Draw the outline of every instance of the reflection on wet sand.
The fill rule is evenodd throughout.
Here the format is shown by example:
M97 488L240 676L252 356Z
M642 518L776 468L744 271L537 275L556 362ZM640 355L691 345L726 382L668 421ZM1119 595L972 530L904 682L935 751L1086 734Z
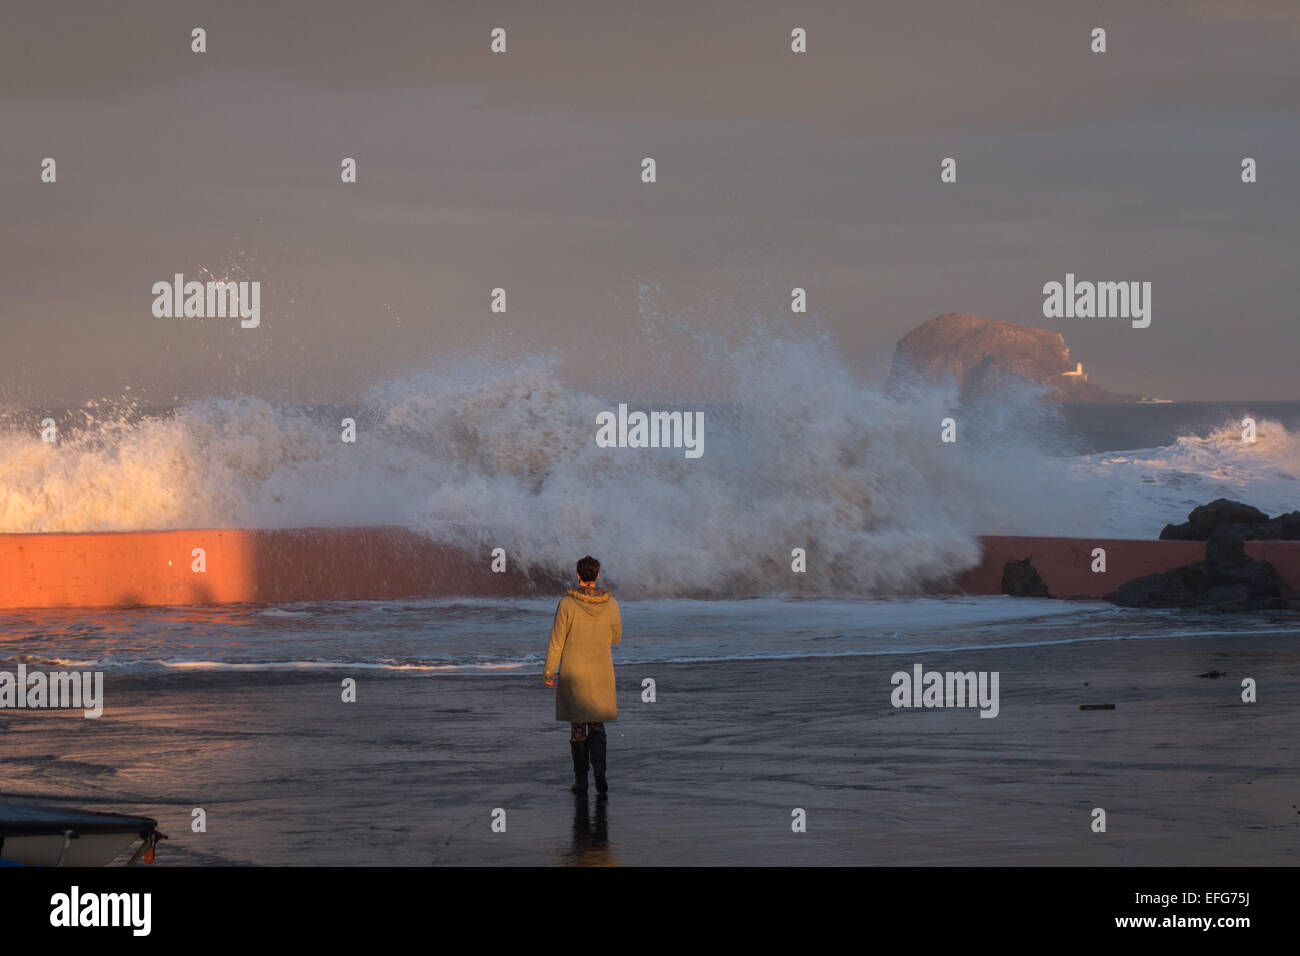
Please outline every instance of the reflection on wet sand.
M573 837L571 847L561 854L561 861L568 866L616 866L620 865L608 840L607 796L601 793L594 798L594 814L590 808L591 801L587 792L574 794Z

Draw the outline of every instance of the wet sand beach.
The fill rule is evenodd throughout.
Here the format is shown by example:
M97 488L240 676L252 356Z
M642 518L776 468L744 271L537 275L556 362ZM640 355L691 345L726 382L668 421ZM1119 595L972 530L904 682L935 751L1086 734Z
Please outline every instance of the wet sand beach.
M0 712L0 792L12 797L154 816L170 838L159 847L158 864L381 865L1037 864L1084 865L1248 865L1293 863L1300 829L1300 766L1294 746L1300 729L1300 643L1294 635L1219 636L1111 641L942 653L617 666L620 720L608 725L611 792L607 799L571 795L567 727L553 721L552 696L537 673L411 674L372 671L182 672L107 676L104 717L90 721L73 712ZM983 720L976 709L894 709L889 675L919 662L927 669L1000 671L1000 714ZM357 703L342 703L340 680L358 678ZM1255 678L1259 702L1241 703L1241 678ZM1107 810L1107 833L1090 832L1094 807ZM191 811L206 810L207 832L190 832ZM794 808L807 811L807 832L791 832ZM642 679L655 680L656 702L642 703ZM496 807L505 810L505 833L490 829ZM1115 710L1080 711L1080 704L1115 704Z

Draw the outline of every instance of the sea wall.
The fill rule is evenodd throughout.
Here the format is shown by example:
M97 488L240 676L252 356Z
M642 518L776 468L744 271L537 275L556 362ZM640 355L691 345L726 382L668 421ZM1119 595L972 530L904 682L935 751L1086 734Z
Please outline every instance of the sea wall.
M512 568L504 573L489 573L490 555L438 543L401 527L254 530L208 529L155 532L0 534L0 608L190 605L340 600L373 600L451 596L516 596L556 590L563 579L532 580ZM1203 542L993 536L983 538L983 560L959 579L959 588L970 594L1000 594L1003 569L1008 560L1030 558L1053 597L1101 597L1128 580L1204 558ZM1291 587L1300 590L1300 541L1253 541L1245 546L1249 556L1272 562ZM1092 572L1092 551L1098 547L1106 549L1106 573ZM195 570L201 549L204 571Z
M472 555L400 527L254 530L208 529L155 532L0 534L0 608L26 608L267 603L318 600L372 600L459 595L499 596L527 594L543 586L514 571L489 573L490 554ZM195 570L196 549L201 549L204 571Z
M958 579L959 588L970 594L1000 594L1003 570L1008 560L1030 559L1053 597L1102 597L1129 580L1205 559L1205 542L1090 538L987 536L982 538L983 556L981 563ZM1272 562L1279 574L1292 589L1300 590L1300 541L1250 541L1244 546L1247 556ZM1105 573L1093 572L1093 551L1097 548L1105 549L1106 568Z

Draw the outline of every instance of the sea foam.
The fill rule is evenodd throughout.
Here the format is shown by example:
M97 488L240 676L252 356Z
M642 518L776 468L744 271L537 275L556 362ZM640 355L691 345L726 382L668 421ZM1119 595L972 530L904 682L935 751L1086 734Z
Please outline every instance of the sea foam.
M499 546L516 566L566 569L584 552L598 555L625 596L908 595L950 580L978 560L978 534L1150 536L1209 497L1236 491L1267 510L1294 495L1296 441L1278 424L1261 422L1259 443L1244 449L1226 433L1144 453L1067 458L1057 453L1060 427L1055 408L1028 391L960 409L953 391L935 386L893 396L860 381L828 339L768 332L719 353L707 400L711 434L707 454L691 460L670 449L601 448L595 440L598 412L635 396L591 393L564 385L554 356L514 362L472 357L382 383L351 407L321 411L249 397L197 400L160 414L89 415L50 445L11 411L0 433L0 532L33 532L402 524L484 555ZM359 421L356 444L339 441L343 414ZM790 571L795 547L807 550L807 574ZM941 421L955 418L957 442L940 442ZM683 407L699 407L698 395L677 393Z

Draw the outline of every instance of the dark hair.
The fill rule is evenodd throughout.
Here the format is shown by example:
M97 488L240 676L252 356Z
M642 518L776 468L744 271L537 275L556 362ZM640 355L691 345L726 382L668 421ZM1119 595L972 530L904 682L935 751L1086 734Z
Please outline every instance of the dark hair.
M589 554L578 561L576 570L580 581L589 583L595 581L600 569L600 562Z

